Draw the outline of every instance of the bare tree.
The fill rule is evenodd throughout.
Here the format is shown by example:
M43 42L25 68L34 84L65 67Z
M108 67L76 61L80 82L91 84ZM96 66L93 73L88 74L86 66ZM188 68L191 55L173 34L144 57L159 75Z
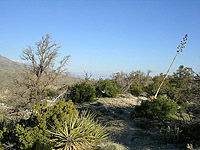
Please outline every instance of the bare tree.
M131 76L127 73L125 73L121 71L121 72L114 73L111 75L111 79L115 81L121 92L122 93L126 93L128 90L130 86L134 81L134 78L130 77Z
M149 69L146 76L142 71L138 70L139 71L133 71L129 73L119 72L115 73L111 75L111 79L115 81L117 85L120 89L121 93L127 93L127 92L130 88L131 85L137 82L138 82L143 85L146 86L151 82L151 78L150 75L151 71Z
M56 59L58 56L58 51L61 47L60 44L51 41L51 36L47 33L45 37L44 35L40 41L35 43L36 47L36 51L35 52L33 47L27 46L29 47L23 50L21 58L26 61L30 62L30 66L25 65L25 72L22 80L18 80L17 83L19 86L23 86L26 90L22 93L21 97L24 97L30 101L27 102L30 102L45 91L46 87L52 83L59 75L66 71L66 66L68 61L70 57L69 55L64 57L60 62L56 63Z
M84 76L84 80L87 84L89 82L92 76L92 75L91 71L89 74L87 71L84 71L85 75Z

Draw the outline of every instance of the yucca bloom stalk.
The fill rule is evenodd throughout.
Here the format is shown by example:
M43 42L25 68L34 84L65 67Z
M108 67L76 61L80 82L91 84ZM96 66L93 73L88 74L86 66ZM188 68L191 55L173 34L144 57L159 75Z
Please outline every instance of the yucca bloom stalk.
M54 149L63 150L82 150L95 149L97 148L95 144L96 143L103 140L108 138L108 133L105 126L103 126L93 119L96 117L94 113L88 113L87 111L83 111L80 116L77 114L73 116L68 120L70 121L66 121L62 128L57 132L53 132L49 131L51 133L52 137L51 143L52 142L56 143Z
M178 49L176 54L167 72L160 85L155 95L152 99L152 100L157 98L158 92L159 94L160 89L162 86L171 68L177 56L181 51L182 53L182 49L186 47L185 46L188 35L186 34L184 38L183 37L183 41L181 41L180 45L178 45L177 49Z

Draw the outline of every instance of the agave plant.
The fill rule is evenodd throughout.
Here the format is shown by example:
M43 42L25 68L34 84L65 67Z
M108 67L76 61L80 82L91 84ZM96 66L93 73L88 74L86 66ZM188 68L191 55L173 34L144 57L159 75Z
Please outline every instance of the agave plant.
M151 100L156 99L159 92L168 74L177 56L181 51L182 53L182 49L185 48L186 41L187 41L188 36L187 33L183 39L183 41L181 41L180 45L178 45L177 49L178 49L176 54L167 72L165 75L165 76L162 81L159 87L156 92L155 96L153 96L152 95Z
M54 149L63 150L82 150L95 149L97 148L95 144L96 143L103 140L108 138L108 133L105 126L103 126L93 119L97 116L93 113L89 113L86 111L82 111L81 115L77 114L72 116L69 120L65 122L62 128L57 132L53 132L49 131L50 132L52 136L52 140L50 141L55 143L55 145Z

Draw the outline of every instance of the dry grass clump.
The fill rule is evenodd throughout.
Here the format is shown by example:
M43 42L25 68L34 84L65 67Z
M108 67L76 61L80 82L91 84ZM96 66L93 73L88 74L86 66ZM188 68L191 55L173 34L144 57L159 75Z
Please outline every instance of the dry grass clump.
M101 144L100 142L99 148L100 146L100 150L128 150L130 149L118 143L110 142L102 142Z

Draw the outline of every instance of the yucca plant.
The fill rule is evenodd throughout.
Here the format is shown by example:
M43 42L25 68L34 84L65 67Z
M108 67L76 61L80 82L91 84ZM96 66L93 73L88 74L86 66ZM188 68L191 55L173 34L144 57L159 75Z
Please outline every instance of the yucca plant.
M93 119L96 117L94 113L90 113L86 111L82 111L81 115L77 114L72 116L69 120L65 122L62 128L57 132L53 132L49 131L50 132L52 136L52 140L50 141L55 143L55 145L54 149L63 150L82 150L95 149L97 148L95 144L96 143L108 138L108 133L105 126L103 126Z

